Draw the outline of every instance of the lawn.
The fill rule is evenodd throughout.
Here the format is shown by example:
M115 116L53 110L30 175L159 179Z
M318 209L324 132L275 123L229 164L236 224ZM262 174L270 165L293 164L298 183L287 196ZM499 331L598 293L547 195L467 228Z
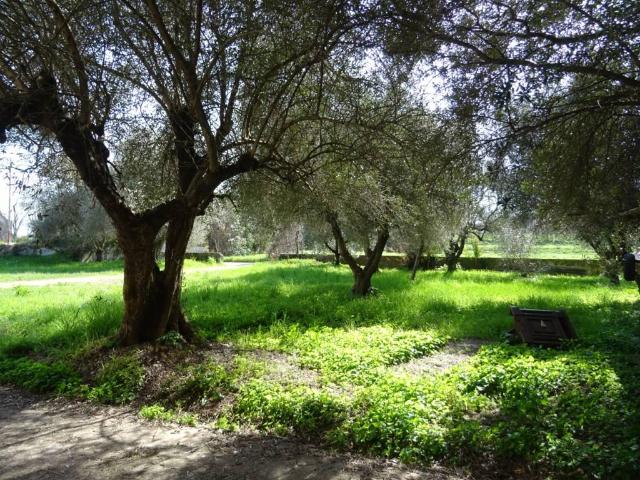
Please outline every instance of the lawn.
M24 280L31 280L72 276L116 275L123 272L123 260L114 260L98 262L80 262L72 260L65 256L56 254L49 256L0 256L0 282L6 282ZM200 269L204 267L217 265L213 259L207 262L186 259L185 264L185 270Z
M478 471L527 472L532 478L637 478L640 473L640 314L635 283L613 287L603 278L537 275L526 277L511 273L466 271L448 275L440 271L421 272L412 284L403 270L383 270L373 279L380 295L364 300L350 300L348 293L351 282L349 270L307 261L263 263L239 270L212 272L194 271L186 276L184 296L185 310L203 339L197 345L185 346L170 335L153 348L114 349L111 337L116 331L122 310L120 287L99 285L18 288L0 291L0 380L39 391L51 391L108 403L130 403L146 418L184 423L201 422L222 429L250 428L286 435L296 435L336 447L420 463L443 462ZM560 351L508 345L501 340L511 323L507 307L512 304L528 307L567 309L580 339ZM477 355L446 370L416 374L403 366L438 354L451 341L481 338L485 344ZM172 367L160 377L154 369L159 363Z

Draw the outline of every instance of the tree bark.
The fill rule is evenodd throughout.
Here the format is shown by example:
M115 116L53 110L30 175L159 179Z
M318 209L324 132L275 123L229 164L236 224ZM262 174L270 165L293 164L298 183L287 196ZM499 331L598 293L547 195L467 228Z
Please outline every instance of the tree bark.
M411 272L410 279L412 281L414 281L416 277L416 273L423 253L424 247L424 241L425 240L421 239L413 264Z
M335 248L330 245L329 242L325 241L324 244L331 252L334 256L334 266L339 266L340 264L340 251L337 240L336 239L336 243Z

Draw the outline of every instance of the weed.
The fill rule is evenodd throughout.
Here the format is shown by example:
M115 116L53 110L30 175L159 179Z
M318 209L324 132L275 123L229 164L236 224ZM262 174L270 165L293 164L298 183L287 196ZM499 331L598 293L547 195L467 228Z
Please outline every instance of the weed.
M157 404L143 406L139 411L139 416L145 419L153 421L159 421L168 422L173 421L175 417L175 413L171 410L167 409L164 406Z
M96 385L89 391L88 396L89 399L111 404L124 404L133 401L136 397L138 391L142 385L145 371L134 354L122 356L114 356L104 363L96 376Z
M41 393L61 393L72 394L78 392L81 386L81 379L78 373L69 365L63 362L55 362L50 364L25 358L0 358L0 383L10 383L34 392Z
M193 365L172 376L163 386L163 396L167 404L182 407L188 407L194 405L203 406L220 401L232 387L233 379L224 367L211 361L201 364Z

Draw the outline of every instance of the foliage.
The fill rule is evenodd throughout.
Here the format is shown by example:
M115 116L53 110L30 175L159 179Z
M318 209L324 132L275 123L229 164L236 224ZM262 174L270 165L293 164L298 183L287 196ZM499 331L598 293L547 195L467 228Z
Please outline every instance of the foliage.
M324 392L318 392L304 386L297 386L287 389L281 385L260 380L256 380L249 383L240 390L238 401L234 405L234 414L239 417L257 423L262 429L274 431L281 434L292 432L304 436L317 436L338 424L345 419L346 413L344 400Z
M477 424L472 448L480 450L491 450L498 455L523 457L565 473L588 472L592 475L607 478L618 477L624 472L640 472L640 465L634 453L640 448L639 440L640 424L637 417L638 405L637 398L632 398L626 382L638 376L625 361L611 353L604 355L589 349L579 349L569 352L533 349L522 346L514 347L499 346L485 349L468 368L460 370L457 375L466 393L478 395L489 401L481 415L487 416Z
M150 405L146 405L140 408L138 415L146 420L166 422L174 422L182 425L195 426L197 423L197 416L187 412L177 412L171 409L167 409L161 405L155 404Z
M376 326L349 330L325 328L319 329L310 329L301 334L289 347L298 354L299 361L302 366L322 371L326 381L349 384L370 384L376 377L377 367L384 367L408 361L413 358L431 354L446 343L446 339L429 332L417 331L405 331L387 326Z
M139 412L139 416L148 420L157 420L167 422L173 421L175 419L175 415L173 411L167 409L161 405L155 404L151 405L146 405L142 407Z
M0 383L10 383L28 390L40 393L75 393L80 387L81 383L81 379L78 373L67 363L60 361L50 363L46 363L25 358L10 358L0 357Z
M144 369L134 353L129 355L114 356L103 364L97 374L95 380L95 386L89 391L88 396L89 399L112 404L123 404L131 402L135 399L144 379Z
M115 247L116 241L116 233L106 212L95 199L86 187L62 184L58 185L39 195L33 207L35 218L31 224L31 228L38 244L60 251L79 259L87 254L91 254L91 258L101 260L106 249Z
M221 365L209 361L205 363L190 366L184 370L173 373L163 386L161 395L168 405L177 406L181 408L195 405L204 406L208 404L214 404L221 400L228 391L232 389L232 375Z

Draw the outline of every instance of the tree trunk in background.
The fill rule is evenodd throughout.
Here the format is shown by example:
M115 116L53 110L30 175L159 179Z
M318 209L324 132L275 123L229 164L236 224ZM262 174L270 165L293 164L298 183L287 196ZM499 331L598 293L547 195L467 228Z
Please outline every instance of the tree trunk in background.
M457 238L449 240L449 247L444 251L445 257L445 263L447 266L447 272L451 273L455 271L457 267L457 264L464 250L468 234L469 233L465 230L459 234Z
M337 219L336 214L327 214L327 220L330 225L341 255L352 271L354 278L354 283L351 292L353 297L363 297L371 294L371 281L372 277L378 270L379 264L385 247L389 237L388 226L382 226L378 231L377 240L373 249L369 249L369 254L364 268L359 265L348 249Z
M424 240L421 240L417 253L414 260L411 272L410 279L412 281L414 281L416 277L416 273L423 253L424 247Z
M165 269L161 271L156 263L154 255L154 241L158 230L145 226L127 229L119 237L124 256L124 278L123 293L125 312L119 335L122 345L129 345L155 340L170 331L178 331L187 341L193 337L193 331L182 311L180 302L181 294L182 272L187 243L192 229L195 216L181 216L170 221L167 233L165 256Z
M325 240L324 244L331 252L334 256L334 266L339 266L340 264L340 251L337 240L334 248L326 241Z
M621 269L622 255L627 250L625 244L617 245L613 237L608 236L605 238L601 237L595 238L587 238L583 237L595 251L599 258L602 268L602 274L609 279L612 284L617 285L621 282L619 275Z

